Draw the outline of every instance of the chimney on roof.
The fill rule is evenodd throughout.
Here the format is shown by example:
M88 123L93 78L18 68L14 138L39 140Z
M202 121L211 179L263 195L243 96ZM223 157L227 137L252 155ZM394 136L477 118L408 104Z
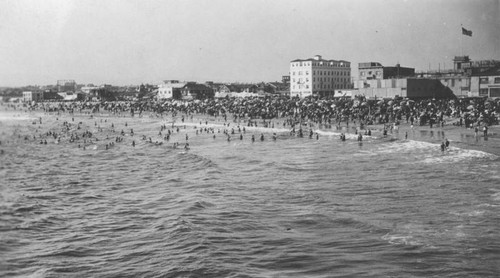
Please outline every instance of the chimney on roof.
M314 58L316 60L321 60L322 59L321 55L315 55Z

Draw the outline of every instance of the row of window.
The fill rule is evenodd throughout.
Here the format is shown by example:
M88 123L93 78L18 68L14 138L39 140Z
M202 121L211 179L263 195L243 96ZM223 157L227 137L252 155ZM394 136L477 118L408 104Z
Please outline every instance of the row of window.
M297 62L290 64L293 66L291 67L310 66L317 66L336 67L348 67L350 66L349 63L339 62L341 63L331 62L326 62L320 61L318 62Z
M338 82L336 83L343 82L349 82L349 79L347 78L339 78L323 77L319 77L317 78L313 77L312 80L314 82L318 81L319 82ZM302 83L304 80L304 79L300 78L297 79L293 78L292 77L292 82L296 82ZM305 83L306 82L309 82L310 79L309 78L305 78Z
M365 76L367 72L363 71L360 71L360 75L363 76ZM379 76L382 74L380 71L376 71L375 73L378 77ZM369 76L372 76L373 74L372 70L371 72L370 70L368 73Z
M335 71L313 71L313 75L318 75L337 76L349 76L350 72L348 71L339 71L341 72ZM292 75L296 75L297 72L297 75L303 75L304 72L306 74L304 75L309 75L309 71L305 71L305 72L300 71L296 72L294 71L293 70Z
M337 84L335 85L331 84L314 84L312 87L314 89L346 89L349 87L345 84ZM306 85L293 85L292 88L293 90L298 89L309 89L310 87L307 83Z
M480 78L480 84L489 84L489 79L486 77L482 77L484 78ZM494 84L500 84L500 77L495 77L493 81L494 81Z

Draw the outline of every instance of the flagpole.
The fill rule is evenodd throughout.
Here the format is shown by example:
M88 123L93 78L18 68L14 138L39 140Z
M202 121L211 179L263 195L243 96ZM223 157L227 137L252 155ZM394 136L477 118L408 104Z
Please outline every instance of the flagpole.
M460 56L463 56L463 44L462 46L463 35L464 34L460 33ZM463 28L463 26L461 23L461 27L462 28ZM461 33L462 31L462 29L461 29Z

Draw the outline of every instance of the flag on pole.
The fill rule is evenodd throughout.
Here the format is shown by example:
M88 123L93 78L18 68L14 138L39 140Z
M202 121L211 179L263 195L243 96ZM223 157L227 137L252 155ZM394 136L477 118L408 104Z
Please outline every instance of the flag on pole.
M472 37L472 31L470 30L468 30L462 27L462 34L468 36Z

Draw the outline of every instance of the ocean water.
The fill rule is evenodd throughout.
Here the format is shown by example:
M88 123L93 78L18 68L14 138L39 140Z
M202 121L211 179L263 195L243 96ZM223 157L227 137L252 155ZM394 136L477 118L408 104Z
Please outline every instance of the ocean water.
M167 143L158 133L162 124L172 130L172 118L145 117L141 118L79 115L37 115L10 112L0 117L1 158L0 177L0 276L5 277L498 277L500 270L500 149L497 139L470 141L472 137L446 131L412 131L406 141L402 135L391 134L385 139L375 132L373 137L365 136L360 144L352 133L344 143L338 139L339 131L330 129L317 130L320 139L290 136L287 128L246 127L241 141L235 122L228 127L218 119L198 118L182 123L177 119L178 133L175 129ZM70 143L66 134L58 144L52 137L45 146L37 136L50 131L61 132L63 120L71 123L70 132L91 131L100 141ZM450 149L442 154L438 145L445 135L452 140ZM123 140L106 149L105 145L112 142L122 129L127 133ZM237 129L229 142L222 131L233 127ZM195 133L201 128L214 128L214 133ZM190 150L184 150L187 133ZM273 132L278 133L276 142L271 137ZM174 141L181 144L173 149Z

